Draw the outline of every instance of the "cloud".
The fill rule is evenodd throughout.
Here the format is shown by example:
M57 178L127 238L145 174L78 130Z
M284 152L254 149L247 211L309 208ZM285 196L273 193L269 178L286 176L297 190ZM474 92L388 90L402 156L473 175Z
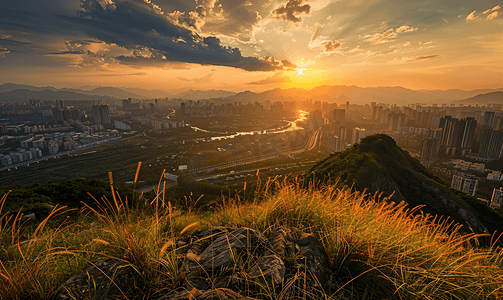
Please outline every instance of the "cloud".
M493 12L486 16L488 17L485 19L489 20L492 20L498 17L499 13L498 11L495 11Z
M291 81L287 78L289 77L284 76L283 73L276 73L276 74L270 77L257 81L250 82L247 84L252 85L266 85L271 84L286 83Z
M398 34L413 32L418 30L418 28L411 27L407 25L403 25L395 29L391 28L382 33L378 33L371 35L364 36L363 38L366 38L366 41L371 42L372 45L389 42L390 39L394 39L398 37Z
M213 73L209 73L209 74L200 78L190 78L192 79L181 77L176 78L179 80L192 82L199 83L205 83L212 82L212 76L215 74Z
M293 69L297 68L297 64L296 66L295 64L290 62L287 60L282 60L281 62L283 66L286 70Z
M500 14L498 10L502 9L500 5L496 5L496 6L490 9L488 9L483 12L479 14L476 14L476 11L474 11L467 16L465 20L466 20L466 22L483 19L482 18L486 15L486 20L492 20L497 18Z
M408 62L410 62L422 60L426 60L431 59L438 58L441 56L439 55L429 55L425 56L418 56L410 58L407 59Z
M316 48L316 47L321 48L321 52L324 53L333 53L337 51L341 44L338 40L331 40L327 38L329 37L323 36L319 36L314 39L315 40L312 39L308 45L309 49Z
M479 17L476 15L476 11L473 11L473 12L469 14L466 18L466 21L469 21L477 19Z
M401 33L413 32L418 30L418 28L414 28L406 25L404 25L400 27L395 30L396 34Z
M283 64L266 58L252 57L243 56L240 49L222 45L221 40L213 36L202 36L194 27L201 27L197 23L193 23L193 28L186 24L182 25L178 19L181 15L165 13L160 7L149 0L109 0L105 1L91 0L80 0L80 9L56 15L40 15L22 10L14 12L15 17L3 18L4 14L11 15L11 10L7 12L0 10L0 25L7 23L17 22L12 28L29 30L31 37L38 33L44 35L52 40L61 39L70 35L76 39L91 39L130 51L143 51L155 53L147 57L136 55L105 55L122 63L139 66L153 62L161 62L160 67L164 67L166 62L191 63L205 65L225 66L242 69L248 71L276 71L284 69ZM81 51L68 49L62 51L48 50L47 54L84 55ZM186 16L197 17L205 16L202 9ZM217 2L216 0L205 0L204 3ZM218 12L218 4L214 10Z
M144 76L149 74L145 72L136 72L138 73L122 74L96 74L99 76Z
M286 5L282 5L277 8L271 13L271 17L277 19L291 22L298 23L302 21L301 15L305 14L309 16L312 7L308 4L303 4L303 0L289 0Z
M0 58L5 57L6 53L7 54L11 52L7 49L1 46L0 47Z

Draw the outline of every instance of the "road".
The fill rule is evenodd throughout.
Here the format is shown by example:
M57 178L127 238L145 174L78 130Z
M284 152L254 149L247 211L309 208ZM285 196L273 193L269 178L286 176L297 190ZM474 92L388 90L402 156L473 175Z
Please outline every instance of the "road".
M202 172L211 171L243 165L273 159L283 155L290 155L312 150L316 148L319 144L321 136L321 129L318 129L309 136L305 144L301 147L282 151L270 154L237 160L219 164L200 168L192 170L190 173L195 174ZM245 172L257 171L259 168L254 169L246 170L234 173L206 175L201 177L195 177L196 181L210 179L215 177L235 175ZM158 189L158 185L150 185L136 189L136 191L140 193ZM172 188L178 184L175 182L166 181L166 188ZM159 189L162 190L162 185Z

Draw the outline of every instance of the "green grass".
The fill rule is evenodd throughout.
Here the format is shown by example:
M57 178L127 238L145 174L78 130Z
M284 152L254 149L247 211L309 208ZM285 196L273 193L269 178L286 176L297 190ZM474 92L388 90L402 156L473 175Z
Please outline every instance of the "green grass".
M503 295L502 249L494 245L484 249L477 244L478 235L461 233L457 224L428 215L412 214L413 210L402 204L394 204L380 199L379 195L371 195L345 188L312 184L306 185L299 180L286 181L268 180L264 182L259 177L253 199L246 199L239 196L223 199L214 211L199 212L196 208L185 210L174 207L159 194L150 199L136 196L135 201L129 201L115 192L112 197L96 199L97 206L85 206L78 221L70 222L64 218L65 208L55 207L49 216L34 228L20 222L21 216L0 212L0 299L51 299L69 276L79 273L93 262L112 257L118 259L133 275L137 289L124 292L130 298L147 298L179 288L187 275L180 267L184 257L177 255L177 239L189 232L209 226L244 226L256 229L268 236L273 229L279 226L293 227L305 232L314 233L321 241L329 256L332 273L324 299L500 299ZM313 291L298 292L303 279L300 273L278 291L264 285L256 296L262 299L320 299ZM21 243L23 235L35 239L27 243ZM103 227L91 229L90 222L98 222ZM7 195L2 198L0 206L8 199Z

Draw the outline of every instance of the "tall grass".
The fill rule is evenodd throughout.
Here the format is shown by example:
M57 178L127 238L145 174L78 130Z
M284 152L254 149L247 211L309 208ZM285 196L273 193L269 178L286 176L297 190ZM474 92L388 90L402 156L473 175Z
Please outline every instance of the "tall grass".
M419 208L411 209L404 203L393 203L377 194L370 195L347 188L337 189L332 186L322 186L311 183L306 189L298 179L291 182L270 181L266 183L264 202L255 204L239 204L237 199L227 199L212 217L214 223L254 227L266 233L279 226L293 227L308 232L313 232L318 236L330 256L333 280L330 284L333 298L350 297L357 299L371 298L384 299L394 298L415 299L495 299L503 297L502 249L493 246L482 250L476 241L481 235L461 233L459 224L420 213Z
M163 184L160 180L154 199L145 199L142 194L132 199L122 198L113 187L113 178L110 173L111 198L95 198L96 205L84 204L80 220L70 223L64 218L67 209L55 207L50 216L33 227L21 221L22 213L1 212L8 195L4 195L0 202L0 299L51 299L61 288L62 283L72 275L77 274L97 260L112 258L120 262L124 270L130 270L135 280L134 297L147 298L179 288L187 274L180 268L184 258L178 254L176 241L180 236L203 226L244 226L256 229L268 235L275 227L284 226L316 234L329 255L332 273L324 295L306 290L306 281L302 274L296 274L285 283L279 291L264 284L258 296L264 299L394 299L497 299L503 297L503 251L494 245L483 249L476 243L480 235L462 233L458 224L420 213L420 208L410 209L403 203L393 203L377 194L371 195L348 188L338 189L313 183L306 185L300 180L281 181L270 179L264 182L259 179L253 200L244 198L237 192L233 198L223 197L215 211L200 213L193 207L198 201L181 202L181 206L191 206L182 211L165 201Z

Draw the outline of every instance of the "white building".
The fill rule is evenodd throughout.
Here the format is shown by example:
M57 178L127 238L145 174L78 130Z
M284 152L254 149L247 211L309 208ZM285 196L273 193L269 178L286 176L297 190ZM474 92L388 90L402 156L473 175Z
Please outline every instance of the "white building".
M451 182L451 187L455 189L460 190L465 193L469 195L474 196L477 190L478 184L478 180L474 178L476 177L474 175L465 173L459 173L453 175L452 184Z

